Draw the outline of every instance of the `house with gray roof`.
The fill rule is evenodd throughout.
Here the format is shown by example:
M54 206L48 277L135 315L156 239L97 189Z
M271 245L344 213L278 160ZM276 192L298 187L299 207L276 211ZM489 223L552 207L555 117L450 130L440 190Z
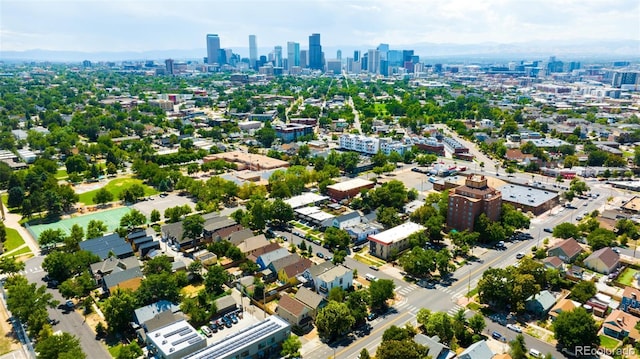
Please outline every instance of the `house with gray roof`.
M270 263L268 267L275 273L277 274L287 266L291 264L293 264L301 260L301 257L296 253L290 253L290 254L284 257L275 260Z
M250 229L247 228L240 230L233 233L228 237L228 240L233 244L237 246L245 240L249 238L254 237L254 232Z
M458 356L459 359L491 359L494 355L494 354L489 347L486 340L481 340L471 345Z
M237 304L234 298L230 295L226 295L224 296L219 298L215 300L215 304L217 309L216 315L221 316L236 310L237 308Z
M259 235L246 238L236 245L242 253L246 254L260 248L265 247L270 243L266 238L264 234Z
M296 294L295 298L306 306L311 310L311 315L315 318L317 311L325 307L327 303L326 299L322 296L318 294L310 289L305 287L301 287Z
M81 250L85 250L98 256L103 260L107 258L112 254L119 258L125 258L133 256L134 252L130 244L128 243L116 233L113 233L103 236L82 241L79 244Z
M304 274L305 278L313 281L313 286L315 291L326 296L331 289L338 286L345 290L349 289L353 284L353 271L350 269L341 265L337 266L328 261L318 265L310 267Z
M131 268L140 267L140 261L135 257L129 257L121 259L116 257L112 256L100 262L94 263L90 265L90 270L92 275L96 280L98 284L102 284L102 278L114 272L123 271Z
M114 272L104 277L102 281L102 287L105 293L110 294L113 290L118 289L122 290L127 289L134 291L138 289L143 278L142 271L140 267L134 267L126 270Z
M291 254L288 249L280 247L280 248L270 252L265 253L259 256L256 261L261 270L265 269L274 261L287 256Z
M556 302L556 298L552 293L547 290L544 290L526 299L525 306L526 310L536 315L546 316L550 309L554 306Z
M172 313L176 313L180 312L180 308L178 305L166 300L160 300L160 301L138 308L134 310L134 320L138 325L143 326L145 322L146 322L162 312L168 311Z
M450 359L455 357L455 352L450 350L450 348L440 342L440 338L437 336L429 337L423 334L419 333L414 337L414 341L419 344L425 346L429 348L428 355L433 359Z

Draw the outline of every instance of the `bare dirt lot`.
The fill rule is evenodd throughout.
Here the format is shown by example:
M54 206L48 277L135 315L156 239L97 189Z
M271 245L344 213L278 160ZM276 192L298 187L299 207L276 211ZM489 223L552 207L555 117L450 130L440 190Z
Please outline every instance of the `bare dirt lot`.
M144 214L148 217L153 210L156 209L163 215L165 210L170 207L181 206L187 204L193 209L195 208L195 204L189 197L185 196L180 196L176 194L170 193L172 194L167 194L167 196L163 198L159 195L154 195L149 198L152 198L147 200L138 202L131 207L135 208Z

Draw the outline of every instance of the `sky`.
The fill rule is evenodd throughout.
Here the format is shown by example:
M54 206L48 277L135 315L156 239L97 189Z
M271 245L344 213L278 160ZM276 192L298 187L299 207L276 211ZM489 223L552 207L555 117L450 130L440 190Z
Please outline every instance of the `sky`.
M164 1L144 0L0 0L0 51L50 50L92 52L144 51L206 48L206 33L219 33L222 48L248 48L248 34L256 34L260 49L280 45L286 48L287 41L300 42L302 50L308 47L308 35L320 32L323 46L374 46L380 43L389 43L392 49L405 45L424 43L471 44L478 43L516 43L552 40L640 40L640 1L636 0L369 0L187 0ZM238 52L248 56L248 50Z

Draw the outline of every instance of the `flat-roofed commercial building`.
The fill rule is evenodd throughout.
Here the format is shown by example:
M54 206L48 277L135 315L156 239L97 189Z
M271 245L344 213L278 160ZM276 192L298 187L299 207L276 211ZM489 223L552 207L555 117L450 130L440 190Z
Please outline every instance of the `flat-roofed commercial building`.
M355 178L350 180L342 182L327 186L327 192L330 197L335 200L341 200L347 198L352 198L359 194L361 190L366 189L370 189L376 186L374 182L359 178Z
M192 326L183 319L160 328L154 331L147 333L146 339L151 351L158 357L162 359L175 359L182 358L188 355L206 347L206 341L203 336L196 331Z
M557 192L546 190L511 184L507 184L499 188L499 190L502 194L502 201L510 204L526 213L526 212L530 212L535 215L539 215L549 210L559 204L559 196Z
M422 232L427 228L419 224L412 222L407 222L387 230L383 232L368 236L368 238L370 245L370 253L378 257L386 260L393 254L397 254L409 247L409 238L412 234Z
M473 174L466 177L464 185L451 190L449 195L448 204L447 226L449 229L464 230L473 230L476 219L483 213L492 221L498 221L500 217L501 211L502 196L500 191L488 186L486 176Z
M288 338L291 332L291 328L290 324L278 316L274 315L258 323L228 336L223 339L213 343L205 348L185 357L185 359L224 359L247 358L267 358L276 353L279 353L282 342Z

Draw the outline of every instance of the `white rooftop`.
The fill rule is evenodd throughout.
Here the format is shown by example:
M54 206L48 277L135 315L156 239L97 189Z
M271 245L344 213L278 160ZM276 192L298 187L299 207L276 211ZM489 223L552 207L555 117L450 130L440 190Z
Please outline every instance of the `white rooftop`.
M196 346L196 350L206 345L205 340L191 325L184 320L181 320L154 331L148 333L147 337L160 352L166 355L170 353L179 352L191 346Z
M286 203L290 205L294 209L323 201L329 199L329 197L316 194L312 192L308 192L303 194L290 198L284 201Z
M402 240L417 232L423 231L427 228L419 224L412 222L407 222L405 223L377 234L369 236L370 239L376 242L388 245L389 244Z
M360 178L355 178L350 180L342 182L327 186L328 189L331 189L339 191L347 191L356 188L362 187L373 184L373 182L371 181Z

